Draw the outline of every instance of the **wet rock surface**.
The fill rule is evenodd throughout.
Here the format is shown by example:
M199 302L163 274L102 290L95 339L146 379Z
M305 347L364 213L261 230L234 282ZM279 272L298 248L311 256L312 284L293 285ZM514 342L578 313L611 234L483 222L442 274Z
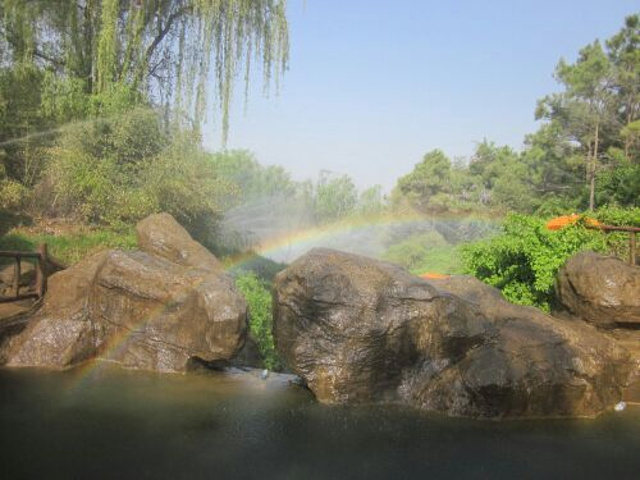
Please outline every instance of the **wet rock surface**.
M208 259L182 228L160 235L158 223L152 220L142 222L143 251L128 252L116 251L101 252L51 277L42 308L27 321L23 330L0 345L0 361L9 366L68 367L88 359L99 358L127 367L163 371L186 371L194 358L213 362L232 358L244 344L247 327L247 307L243 298L236 290L232 279L217 269L218 261L210 254ZM157 256L159 245L167 252L183 252L175 262L169 260L173 255ZM171 230L173 224L162 215L162 225Z
M623 392L623 400L631 403L640 404L640 330L618 328L620 329L608 330L607 334L613 338L630 353L632 361L633 367L629 380L628 385Z
M136 227L137 238L140 249L152 255L158 256L183 266L199 268L222 273L223 268L219 261L204 247L192 239L188 232L168 213L159 213L151 215L138 223Z
M618 326L640 326L640 267L633 267L614 257L603 256L592 252L583 252L570 258L558 274L557 285L557 291L559 299L562 305L569 313L586 321L602 327L612 328Z
M359 403L396 402L453 415L481 417L593 416L614 405L620 399L632 366L628 351L590 325L550 317L535 309L512 305L503 300L499 292L467 276L427 282L393 265L359 256L325 249L314 249L276 277L274 292L274 333L278 350L294 372L303 378L320 401L327 403Z

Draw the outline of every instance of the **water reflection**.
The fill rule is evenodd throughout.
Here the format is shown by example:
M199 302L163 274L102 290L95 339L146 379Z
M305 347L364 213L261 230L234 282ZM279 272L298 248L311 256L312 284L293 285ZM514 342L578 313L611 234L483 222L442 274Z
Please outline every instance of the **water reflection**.
M640 462L640 410L631 408L620 414L611 414L596 420L496 422L453 419L392 407L359 408L327 407L316 404L308 392L276 381L264 382L256 377L227 377L220 375L161 375L101 368L87 376L82 372L0 371L1 478L368 478L573 478L601 478L605 475L616 475L620 478L635 478Z

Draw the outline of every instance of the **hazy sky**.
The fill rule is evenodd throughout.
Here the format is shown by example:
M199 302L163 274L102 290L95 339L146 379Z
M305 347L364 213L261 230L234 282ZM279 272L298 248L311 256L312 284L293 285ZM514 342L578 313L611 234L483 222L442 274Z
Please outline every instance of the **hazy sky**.
M398 177L409 172L428 150L439 148L452 157L469 155L483 138L520 149L525 134L535 131L534 110L537 99L559 88L551 75L561 56L573 62L580 48L597 38L606 39L622 28L624 17L640 10L638 0L437 0L289 0L291 63L278 96L262 97L259 81L253 86L245 115L240 86L235 104L228 147L250 149L262 164L280 164L289 170L295 179L315 178L321 168L351 175L360 188L378 183L390 190ZM205 143L212 150L220 147L218 124L207 128Z

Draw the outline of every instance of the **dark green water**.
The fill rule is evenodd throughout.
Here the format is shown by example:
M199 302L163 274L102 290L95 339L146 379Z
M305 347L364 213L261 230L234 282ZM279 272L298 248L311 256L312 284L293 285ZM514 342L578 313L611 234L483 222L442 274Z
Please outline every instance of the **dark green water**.
M61 478L68 479L115 478L310 479L559 478L640 479L640 409L631 409L594 420L494 422L453 419L394 408L336 408L317 405L306 391L256 379L229 378L213 375L165 376L109 369L100 370L85 378L78 372L46 373L35 371L0 370L0 478Z

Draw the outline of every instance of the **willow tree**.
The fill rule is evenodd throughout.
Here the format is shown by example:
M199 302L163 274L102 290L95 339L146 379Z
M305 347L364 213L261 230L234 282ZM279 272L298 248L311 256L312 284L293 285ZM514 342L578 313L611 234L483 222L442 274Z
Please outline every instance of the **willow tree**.
M222 136L225 141L229 127L229 111L235 83L242 77L247 95L253 65L261 66L265 88L278 79L288 65L288 31L285 0L0 0L0 68L10 68L19 64L33 65L46 73L44 107L53 113L64 110L78 117L84 113L83 104L87 97L123 90L140 97L146 102L167 107L187 115L198 128L206 118L208 106L213 106L221 117ZM63 98L78 98L75 108L60 107Z

